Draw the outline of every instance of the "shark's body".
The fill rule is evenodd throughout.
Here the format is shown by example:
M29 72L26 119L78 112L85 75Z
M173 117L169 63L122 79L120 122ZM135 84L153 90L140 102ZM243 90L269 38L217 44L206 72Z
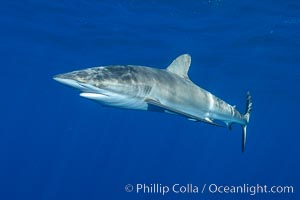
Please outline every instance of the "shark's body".
M102 67L95 67L58 75L53 78L57 81L80 90L83 97L97 101L104 105L121 108L145 110L172 113L184 116L191 120L207 122L214 125L221 126L215 121L222 121L230 128L232 123L240 124L243 128L242 150L244 151L246 140L246 130L249 120L252 107L251 96L247 93L247 107L245 115L240 114L234 107L205 90L196 85L189 79L187 74L191 61L190 55L184 54L173 61L171 65L166 69L158 69L140 66L127 65L123 66L119 65Z

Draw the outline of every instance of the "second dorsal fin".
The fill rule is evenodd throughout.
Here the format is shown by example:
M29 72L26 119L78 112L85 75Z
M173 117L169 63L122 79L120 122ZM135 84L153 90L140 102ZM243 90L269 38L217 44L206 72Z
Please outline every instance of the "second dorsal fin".
M181 77L184 78L189 79L188 76L188 72L191 62L191 56L188 54L184 54L178 57L167 67L167 71L171 72L172 73L176 74Z

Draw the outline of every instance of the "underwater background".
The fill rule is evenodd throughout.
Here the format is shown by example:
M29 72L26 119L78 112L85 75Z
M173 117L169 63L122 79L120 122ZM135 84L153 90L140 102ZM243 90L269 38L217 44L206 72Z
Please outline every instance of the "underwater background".
M22 1L2 1L0 9L1 101L0 152L0 200L37 199L41 200L66 199L264 199L299 199L300 158L299 154L300 50L300 1L255 0L251 1L215 0L184 1L92 0L88 1L26 0ZM253 100L253 109L248 130L246 153L241 152L241 128L235 124L232 131L202 123L195 123L178 116L156 113L108 108L79 97L78 92L55 82L52 77L57 74L101 65L124 64L141 65L164 69L176 58L183 53L188 53L193 57L189 75L192 81L244 112L246 100L246 92L250 90ZM244 185L293 186L294 193L241 194L201 192L203 184L227 185L231 186ZM171 186L176 183L183 185L192 184L199 187L199 193L168 194L140 192L135 191L137 184ZM128 184L132 184L134 191L128 192L124 189Z

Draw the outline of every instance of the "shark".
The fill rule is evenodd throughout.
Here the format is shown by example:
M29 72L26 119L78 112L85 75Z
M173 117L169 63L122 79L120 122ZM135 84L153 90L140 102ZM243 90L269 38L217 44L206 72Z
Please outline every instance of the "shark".
M245 151L247 128L249 121L252 108L252 100L249 92L247 92L246 99L246 111L242 114L233 106L192 82L189 77L188 73L191 63L191 57L188 53L178 56L166 69L161 69L136 65L119 65L99 66L56 75L52 78L58 82L76 89L80 91L80 96L97 102L105 106L115 107L119 108L140 110L174 114L182 116L190 120L198 122L203 122L220 127L227 127L231 130L232 124L239 124L242 128L242 152Z

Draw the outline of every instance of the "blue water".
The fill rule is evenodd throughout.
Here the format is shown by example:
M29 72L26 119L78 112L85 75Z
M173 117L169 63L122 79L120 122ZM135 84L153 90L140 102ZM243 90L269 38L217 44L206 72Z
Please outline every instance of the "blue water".
M25 1L2 1L0 9L1 101L0 152L0 200L19 199L94 199L299 199L299 162L299 158L300 46L300 1L247 1L213 0L189 1L85 1L29 0ZM57 74L99 65L122 64L134 64L165 68L178 56L188 52L192 57L192 64L189 73L190 78L197 84L237 107L242 113L245 108L245 93L250 90L253 100L253 110L248 130L246 152L241 154L241 128L236 125L231 131L201 123L191 122L181 117L163 114L105 108L78 96L78 92L54 82L52 76ZM222 194L201 192L203 184L232 185L288 185L294 187L294 194ZM124 188L128 184L135 185L144 183L171 186L176 183L183 185L190 184L199 186L199 194L167 194L127 193Z

